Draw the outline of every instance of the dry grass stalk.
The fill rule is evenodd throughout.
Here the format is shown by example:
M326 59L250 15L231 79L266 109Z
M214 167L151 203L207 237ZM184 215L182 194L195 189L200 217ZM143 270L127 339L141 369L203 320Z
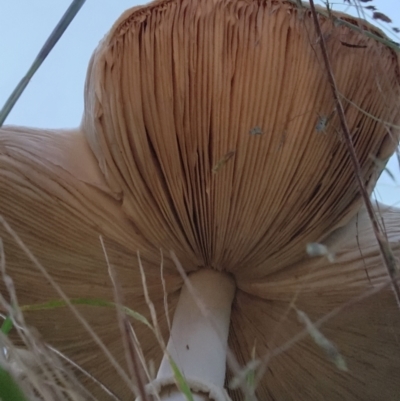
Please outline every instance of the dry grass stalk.
M309 0L317 33L319 38L319 42L328 78L329 83L331 87L336 109L339 117L343 135L352 163L356 179L368 214L373 226L375 235L381 251L388 273L392 280L393 289L396 297L399 308L400 308L400 287L397 281L399 271L399 267L386 238L378 224L372 204L364 182L362 178L362 172L358 157L357 157L351 134L350 133L343 106L332 69L330 59L328 55L325 38L322 32L315 6L313 0Z

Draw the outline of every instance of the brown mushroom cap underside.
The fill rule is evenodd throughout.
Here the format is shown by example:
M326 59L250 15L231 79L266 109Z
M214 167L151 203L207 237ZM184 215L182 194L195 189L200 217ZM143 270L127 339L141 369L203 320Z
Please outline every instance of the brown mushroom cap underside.
M0 213L12 230L10 234L1 221L0 234L4 251L6 272L13 280L19 306L46 304L53 300L61 300L60 295L45 278L33 261L13 236L17 236L70 299L84 299L115 301L106 259L106 255L114 268L124 305L150 318L144 296L136 251L129 250L130 238L136 234L121 211L118 203L110 197L102 179L96 173L97 166L82 135L77 132L65 132L8 127L0 129ZM132 398L131 394L91 336L82 326L68 308L24 311L27 323L38 330L42 338L58 349L119 395ZM101 307L77 306L77 308L119 363L126 369L125 360L115 309ZM148 257L145 251L141 256L144 267L158 265L158 269L147 270L148 290L158 312L159 324L163 334L167 339L167 327L165 316L159 307L164 304L160 268L161 252ZM161 359L161 349L152 333L144 325L135 323L135 328L148 361L153 360L158 364ZM166 275L169 308L171 317L183 282L179 274ZM110 400L92 381L83 376L79 379L101 400ZM2 276L0 283L0 293L9 301L11 297ZM4 304L0 304L0 313L5 314ZM100 241L100 235L104 238L105 252ZM87 174L93 168L94 174Z
M188 272L204 265L234 273L238 288L233 307L230 344L240 362L248 362L254 347L257 358L303 329L292 309L281 326L280 321L297 291L301 291L296 306L315 320L337 306L387 279L376 242L365 215L359 226L359 238L352 237L333 266L322 258L311 264L304 251L307 243L321 240L352 217L361 205L347 151L340 139L338 117L333 114L323 133L315 128L321 117L330 115L334 106L323 68L310 15L285 2L168 1L126 12L97 50L91 63L86 90L86 109L82 128L91 150L78 130L74 133L10 128L0 129L0 212L69 296L114 299L99 235L104 236L107 254L120 280L125 305L149 317L142 289L136 253L139 249L164 338L168 338L160 273L160 252L162 248L170 313L174 310L182 282L167 252L173 249ZM390 288L342 312L322 327L325 335L336 344L349 365L350 373L340 372L310 340L303 341L272 360L257 393L260 400L323 399L395 400L399 349L400 318ZM344 98L347 117L366 185L371 189L378 173L376 159L386 159L397 143L397 135L375 119L398 125L398 104L399 78L396 57L390 49L349 29L321 18L338 86ZM127 388L70 312L59 309L27 313L27 319L44 337L126 399L130 399ZM2 226L7 272L13 277L21 306L60 298ZM124 352L114 311L102 308L78 307L116 357L124 365ZM161 358L160 347L147 328L134 323L146 357L157 365ZM399 257L399 210L383 211L391 246ZM88 381L88 385L103 401L109 399ZM342 45L341 41L364 46L357 48ZM234 400L241 399L237 392L231 392ZM2 294L8 291L0 284Z
M239 282L259 280L303 258L307 242L319 240L354 215L360 206L360 195L348 152L344 142L310 12L286 1L240 1L180 0L159 2L126 12L96 50L89 69L86 88L86 108L82 127L109 185L121 200L123 209L138 232L137 247L145 249L149 242L157 248L174 249L181 260L188 260L187 270L208 266L233 273ZM395 51L345 26L335 26L331 20L321 17L320 21L357 156L361 165L363 182L372 190L378 171L377 160L387 159L398 143L398 135L376 120L394 124L400 123L399 100L400 76Z
M395 401L398 397L399 380L397 376L400 351L399 343L400 323L399 305L396 303L382 259L372 226L364 209L353 222L350 230L356 233L346 238L340 246L333 264L323 257L307 261L273 275L271 282L254 284L250 290L238 292L233 309L229 343L243 364L251 360L254 348L256 357L265 358L272 355L257 394L259 400L325 399L330 400L374 400L382 398ZM323 346L318 347L310 337L286 348L287 344L304 326L298 319L296 308L306 313L312 322L317 322L328 314L332 316L320 326L321 332L329 339L346 362L348 371L344 372L335 366L334 355L327 356ZM381 205L375 211L380 214L379 223L385 226L394 256L400 260L400 210ZM241 397L238 391L231 399L240 401ZM377 291L377 287L383 287L382 291Z
M49 144L49 133L29 132L24 137L22 130L0 130L0 181L2 214L32 252L71 299L84 298L114 300L105 257L99 239L99 233L105 236L105 246L108 258L117 275L124 304L150 319L142 289L136 254L120 243L132 233L113 201L91 185L87 185L64 169L47 161L32 144L31 138L43 136L43 144ZM255 392L259 400L378 400L397 400L398 387L400 315L390 287L344 309L322 325L321 332L335 344L350 370L342 373L320 348L307 337L271 359L266 374ZM308 260L272 275L267 283L253 283L251 288L237 291L233 306L229 344L240 363L245 364L253 358L264 358L270 350L274 352L304 329L290 305L296 295L295 306L315 321L338 307L388 280L371 225L364 211L354 222L357 236L351 236L339 250L334 265L324 258ZM38 329L43 338L65 354L125 400L131 399L132 395L102 352L68 309L25 311L27 322ZM7 273L13 278L20 305L36 304L60 298L11 236L1 227L0 235L4 243ZM121 365L125 368L124 351L115 311L109 308L78 306L79 310ZM164 311L164 298L159 269L148 269L152 262L144 261L150 295L158 315L158 323L165 338L169 337ZM400 258L400 209L380 208L389 241L396 257ZM133 321L146 360L159 365L161 350L154 336L143 324ZM169 312L172 317L182 283L178 274L164 273L167 281ZM84 376L79 378L99 400L108 401L112 399ZM230 391L233 400L244 400L239 391ZM8 294L2 282L0 289L2 294ZM61 135L55 134L53 139L56 143Z

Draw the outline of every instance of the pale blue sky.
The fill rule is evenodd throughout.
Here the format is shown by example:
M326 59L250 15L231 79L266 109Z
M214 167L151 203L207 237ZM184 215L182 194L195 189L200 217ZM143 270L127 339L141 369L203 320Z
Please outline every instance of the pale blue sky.
M35 76L5 123L10 124L52 128L59 127L66 128L79 126L83 108L83 88L88 62L93 50L112 24L125 9L140 4L147 3L130 0L87 0L79 13L66 32ZM69 5L71 0L0 0L0 46L1 50L0 67L0 107L6 99L29 67L37 53L60 18ZM377 189L378 198L386 203L400 205L400 175L398 161L393 157L388 166L398 182L393 182L385 172L382 176ZM400 27L400 0L374 0L363 5L373 5L393 19L393 25L381 24L381 28ZM343 5L343 0L337 0L332 3L334 8L357 14L356 8L347 4ZM400 42L400 38L392 35L395 41ZM367 11L366 16L371 14Z

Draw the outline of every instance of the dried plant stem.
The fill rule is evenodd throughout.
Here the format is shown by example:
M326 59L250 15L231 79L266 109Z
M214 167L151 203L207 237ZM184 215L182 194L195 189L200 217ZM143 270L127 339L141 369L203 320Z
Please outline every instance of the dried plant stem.
M146 392L145 385L146 385L145 380L143 376L143 370L140 364L140 360L138 351L135 343L132 337L132 333L131 326L125 314L123 319L124 328L126 333L128 350L131 362L132 360L133 369L135 373L135 378L138 388L138 392L142 401L149 401L149 397Z
M108 395L116 401L122 401L114 392L86 370L81 366L68 357L58 350L48 344L45 344L45 347L55 354L60 358L77 370L96 384ZM89 393L90 398L95 398Z
M78 12L85 2L85 0L73 0L71 4L37 55L33 63L24 77L23 77L7 100L0 112L0 127L2 126L5 120L19 98L29 83L31 79L63 34Z
M122 308L123 302L122 295L122 291L118 281L116 272L114 268L110 263L103 238L100 234L100 241L107 265L110 278L113 287L115 302L117 306L116 311L121 332L121 336L125 351L126 362L133 382L137 384L138 390L136 395L140 395L142 401L149 401L145 390L145 385L142 373L138 361L138 354L136 351L133 341L130 328L130 324L125 313L124 313Z
M362 301L380 292L385 289L392 284L392 280L388 278L388 281L376 286L360 295L353 298L341 305L332 310L319 319L313 323L314 327L319 328L324 324L345 310L352 307ZM271 359L276 357L287 351L299 342L309 336L309 333L306 328L305 328L282 345L272 350L265 355L262 360L264 362L261 366L261 369L265 369L265 368ZM265 374L264 370L259 374ZM395 280L400 281L397 277Z
M377 221L370 199L362 178L361 168L354 148L347 123L343 106L333 73L328 54L325 41L319 22L318 17L313 0L310 0L310 6L325 66L329 83L331 87L337 113L339 117L345 143L347 147L353 167L356 179L370 219L372 224L375 235L388 272L391 280L397 302L400 308L400 287L395 279L398 273L398 267L392 252L385 236L382 232Z
M66 304L67 306L76 318L83 326L111 363L121 378L132 392L134 393L135 389L129 377L97 334L93 330L86 320L73 305L68 297L39 261L33 254L14 230L10 226L2 216L0 216L0 223L11 237L33 264L42 274L56 291L60 297Z

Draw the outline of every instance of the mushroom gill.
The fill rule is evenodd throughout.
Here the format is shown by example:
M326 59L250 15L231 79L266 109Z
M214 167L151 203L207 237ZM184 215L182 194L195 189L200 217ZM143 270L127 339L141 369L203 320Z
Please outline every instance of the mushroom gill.
M125 13L96 50L88 72L85 112L82 127L109 185L121 199L123 209L141 236L136 246L144 249L149 242L156 248L173 249L189 271L203 265L231 273L241 280L259 280L304 258L306 244L320 239L351 218L362 204L346 146L342 141L340 127L331 91L322 62L310 12L285 1L200 1L161 1ZM398 102L400 77L395 52L384 45L344 26L336 26L328 18L320 18L336 81L344 103L347 121L366 184L372 190L377 174L376 160L386 159L398 145L397 135L369 116L379 116L380 120L395 125L400 121ZM363 46L359 48L344 46L342 42Z

